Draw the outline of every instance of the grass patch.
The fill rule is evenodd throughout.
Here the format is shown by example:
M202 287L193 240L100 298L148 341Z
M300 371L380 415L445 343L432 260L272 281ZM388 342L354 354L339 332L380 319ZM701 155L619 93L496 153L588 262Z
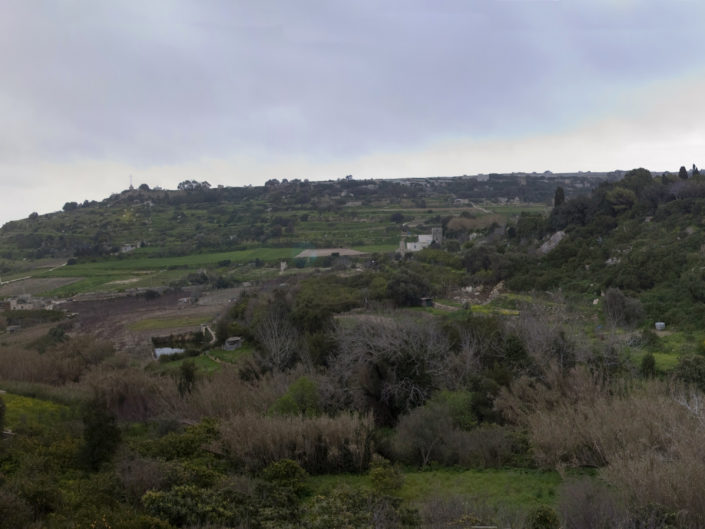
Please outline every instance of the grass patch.
M310 476L308 484L312 492L312 496L321 495L325 495L338 486L345 485L357 490L372 490L372 485L368 475L364 474L326 474L324 475L318 475Z
M679 357L675 355L667 353L653 353L655 361L656 369L659 371L669 371L673 369L678 365Z
M694 354L701 348L705 337L702 333L678 332L671 332L667 331L663 333L657 333L660 339L658 348L665 353L678 355L685 354Z
M451 469L439 469L430 471L405 473L405 481L400 493L401 497L410 501L418 501L432 496L467 495L484 499L490 504L503 505L520 508L528 508L546 504L551 505L555 503L555 492L561 481L559 473L516 469L459 470Z
M210 356L224 362L231 363L235 363L253 354L253 348L249 345L245 345L232 351L227 351L220 349L213 350L209 352Z
M533 204L529 203L525 204L507 205L487 204L483 202L480 206L489 209L495 213L503 215L512 216L518 215L522 213L535 213L548 214L551 209L544 204Z
M554 505L556 500L556 490L562 481L558 473L533 470L511 469L466 470L451 468L442 468L428 471L404 471L404 484L398 494L405 500L412 503L420 502L431 497L444 497L456 495L465 495L484 500L490 505L503 506L526 510L539 505ZM325 475L310 477L310 485L314 494L323 494L339 485L345 484L355 489L371 490L371 483L367 475Z
M668 353L657 352L653 353L656 371L661 373L670 371L678 365L679 355ZM634 350L631 354L631 359L635 366L640 366L643 357L649 353L640 350Z
M206 355L202 354L201 355L170 362L154 362L155 370L163 374L175 374L179 369L183 362L191 359L195 364L198 374L209 374L219 370L220 366L217 362L209 358Z
M0 394L6 406L5 424L7 428L14 430L40 430L48 426L54 425L62 421L69 413L71 409L66 406L45 400L22 396L9 393Z
M511 309L488 305L472 305L470 308L472 313L476 314L487 315L493 315L497 314L507 316L515 316L519 315L519 310Z

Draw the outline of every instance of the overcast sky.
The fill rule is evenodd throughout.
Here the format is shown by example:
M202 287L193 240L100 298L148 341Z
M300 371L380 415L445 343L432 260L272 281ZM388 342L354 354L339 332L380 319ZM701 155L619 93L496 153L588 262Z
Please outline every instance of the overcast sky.
M699 164L705 154L705 2L669 0L183 0L0 0L0 222L60 209L65 201L103 198L134 183L173 188L184 179L208 180L212 185L258 185L270 178L335 179L351 173L356 178L414 177L517 171L595 171L644 167L660 171Z

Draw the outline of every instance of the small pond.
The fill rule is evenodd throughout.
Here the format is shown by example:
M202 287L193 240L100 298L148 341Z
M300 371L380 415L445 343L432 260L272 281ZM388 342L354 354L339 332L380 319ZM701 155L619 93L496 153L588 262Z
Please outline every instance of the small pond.
M183 353L185 350L181 348L164 347L154 348L154 353L157 359L158 358L163 355L169 355L179 353Z

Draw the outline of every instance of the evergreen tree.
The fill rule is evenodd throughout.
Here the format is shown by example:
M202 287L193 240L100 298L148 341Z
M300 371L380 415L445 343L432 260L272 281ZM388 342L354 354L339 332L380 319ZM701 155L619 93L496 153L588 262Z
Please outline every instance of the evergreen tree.
M177 388L179 393L182 398L188 393L190 394L195 386L196 378L196 369L195 362L190 359L184 361L179 368L179 373L177 379Z
M695 164L693 164L692 167L691 178L695 179L699 179L700 178L700 174L699 170Z
M656 369L655 358L653 354L649 352L642 357L640 365L640 369L641 375L645 378L650 378L654 377L656 373Z
M83 418L84 430L83 434L84 444L81 450L80 459L86 468L93 471L97 471L103 463L109 461L116 450L121 440L121 436L115 415L110 412L103 398L96 397L83 407Z
M686 180L688 179L688 172L685 167L686 166L681 166L679 170L679 178Z
M559 186L558 186L554 194L554 207L558 207L562 205L565 201L565 193L563 188Z

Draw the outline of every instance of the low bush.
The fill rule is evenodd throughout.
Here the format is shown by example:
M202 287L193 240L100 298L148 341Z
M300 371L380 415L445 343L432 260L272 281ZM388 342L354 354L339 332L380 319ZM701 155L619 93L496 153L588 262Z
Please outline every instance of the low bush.
M273 415L289 416L302 415L312 417L321 414L321 408L319 392L316 384L308 377L304 376L292 383L286 393L275 402L269 409L269 413Z
M126 496L128 501L137 504L145 493L149 490L160 490L164 489L168 482L167 476L168 468L168 463L162 461L140 456L134 453L122 452L116 464L116 470Z
M400 490L404 482L404 476L398 467L393 465L387 460L381 457L377 456L371 461L370 469L368 474L374 491L380 494L394 494Z
M167 520L172 524L179 527L200 525L240 527L240 520L253 518L253 508L249 498L245 497L237 491L229 490L221 490L203 489L193 485L179 485L167 491L149 491L142 497L142 502L148 513L159 518Z
M142 454L167 460L188 458L197 454L201 449L205 445L217 439L219 434L215 421L211 420L205 420L199 424L190 426L183 432L171 432L158 439L146 441L139 446L139 450Z
M366 529L371 527L405 529L420 527L421 520L417 511L402 506L400 499L368 492L357 490L341 485L325 496L316 496L304 506L302 517L303 521L303 527L310 529L327 529L333 527L344 527L348 529Z
M540 506L533 509L528 513L524 526L527 529L559 529L560 525L558 516L552 508L548 506Z
M423 468L433 462L445 465L458 465L468 468L497 468L507 465L527 464L529 444L527 437L519 429L491 424L486 424L472 429L473 422L467 419L472 418L472 413L458 414L459 408L454 405L465 400L470 401L464 392L445 392L422 407L416 408L401 418L395 432L392 443L392 452L395 458L407 464L416 465ZM456 425L462 425L469 429L461 429Z

